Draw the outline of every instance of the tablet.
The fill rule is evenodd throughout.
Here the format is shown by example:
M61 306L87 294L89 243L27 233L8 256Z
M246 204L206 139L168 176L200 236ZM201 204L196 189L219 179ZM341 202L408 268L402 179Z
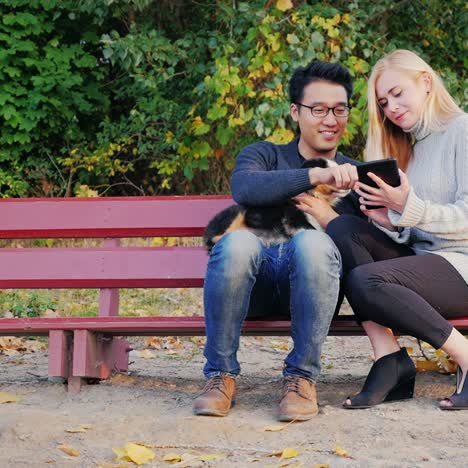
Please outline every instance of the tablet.
M367 175L368 172L372 172L390 186L396 187L400 185L400 179L397 162L393 157L388 159L380 160L363 163L357 166L358 178L360 182L375 188L378 188L377 184ZM382 208L382 206L368 206L367 209L375 209Z
M387 159L363 163L357 166L358 177L360 182L373 187L378 188L377 184L366 174L371 171L389 185L396 187L400 185L400 180L397 163L396 159L392 158L391 159Z

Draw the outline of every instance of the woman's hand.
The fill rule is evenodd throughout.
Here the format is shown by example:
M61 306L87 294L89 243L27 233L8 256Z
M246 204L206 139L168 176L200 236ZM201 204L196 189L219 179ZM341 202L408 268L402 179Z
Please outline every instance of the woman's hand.
M296 207L301 211L309 214L315 217L322 228L325 229L330 221L338 216L338 213L336 213L327 201L317 198L305 193L303 193L293 198L296 202Z
M365 205L360 205L361 210L367 217L371 219L378 224L383 227L390 231L396 231L396 227L392 225L389 219L388 214L388 208L384 208L368 210Z
M309 169L309 180L312 185L328 184L340 189L352 189L357 181L358 177L356 166L349 163L325 168L316 167Z
M378 188L374 188L360 182L356 182L354 189L360 196L359 201L362 205L371 206L384 206L385 208L392 209L400 213L403 213L410 190L410 186L406 174L399 169L399 172L401 184L397 187L393 187L387 184L380 178L371 172L367 175L377 184Z

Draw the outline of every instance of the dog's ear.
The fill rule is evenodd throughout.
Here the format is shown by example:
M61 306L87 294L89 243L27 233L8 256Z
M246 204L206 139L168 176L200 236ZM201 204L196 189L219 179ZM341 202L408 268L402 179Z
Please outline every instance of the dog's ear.
M307 160L302 164L302 168L313 168L315 167L326 168L331 166L333 161L331 161L325 158L313 158L308 160Z

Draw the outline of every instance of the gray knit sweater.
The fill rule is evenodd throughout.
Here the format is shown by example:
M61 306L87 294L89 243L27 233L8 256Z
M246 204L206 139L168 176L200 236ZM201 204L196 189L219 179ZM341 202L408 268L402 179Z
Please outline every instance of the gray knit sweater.
M393 225L399 227L399 232L384 231L397 242L410 245L418 255L430 253L442 256L452 264L468 284L468 114L463 114L451 121L443 132L424 132L420 129L412 129L416 141L413 151L413 155L406 171L411 188L403 214L390 209L389 218Z

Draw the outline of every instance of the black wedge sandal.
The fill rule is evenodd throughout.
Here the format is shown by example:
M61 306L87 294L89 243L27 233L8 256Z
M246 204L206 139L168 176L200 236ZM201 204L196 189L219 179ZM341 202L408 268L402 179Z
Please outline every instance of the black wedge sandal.
M468 410L468 380L467 376L468 372L467 370L464 375L460 367L457 367L457 374L456 385L457 387L455 393L450 397L444 399L439 403L439 407L442 410ZM452 405L440 405L443 402L450 402Z
M413 398L416 372L415 366L408 354L406 348L401 348L400 351L384 356L377 360L373 365L366 379L364 386L360 393L352 397L347 398L351 400L351 404L343 403L343 407L347 409L361 409L368 408L383 403L401 401Z

